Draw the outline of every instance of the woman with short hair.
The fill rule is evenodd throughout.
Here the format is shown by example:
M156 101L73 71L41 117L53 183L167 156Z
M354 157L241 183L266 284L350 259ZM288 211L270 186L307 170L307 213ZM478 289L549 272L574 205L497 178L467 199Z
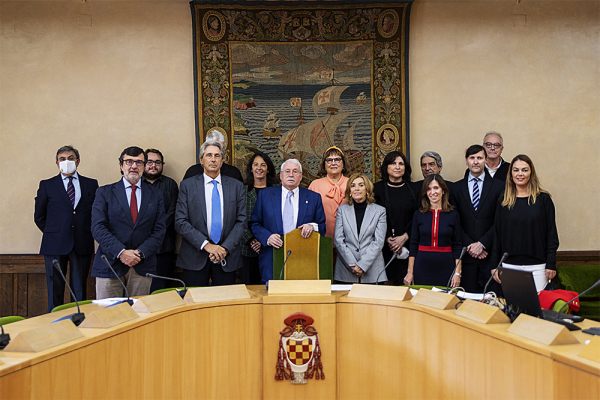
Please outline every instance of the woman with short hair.
M335 266L334 279L339 282L350 283L373 283L387 280L384 270L384 262L381 250L384 244L386 231L386 212L384 208L376 204L373 193L373 184L364 173L356 173L349 178L345 193L346 203L338 206L334 240L338 255Z

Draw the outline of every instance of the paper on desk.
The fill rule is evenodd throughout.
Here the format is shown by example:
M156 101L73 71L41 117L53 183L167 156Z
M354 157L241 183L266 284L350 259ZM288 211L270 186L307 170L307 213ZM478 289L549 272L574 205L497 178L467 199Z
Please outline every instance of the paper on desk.
M331 286L331 290L334 291L350 291L353 285L351 284L332 284Z
M96 300L93 300L92 303L95 304L103 306L107 306L120 302L125 301L128 299L125 297L117 297L113 298L108 298ZM135 305L136 300L138 299L132 299Z
M479 293L472 293L461 291L457 292L453 292L458 297L462 299L469 299L473 300L480 301L483 299L483 294ZM434 287L431 290L435 292L446 292L445 290ZM414 295L412 292L413 288L410 293Z

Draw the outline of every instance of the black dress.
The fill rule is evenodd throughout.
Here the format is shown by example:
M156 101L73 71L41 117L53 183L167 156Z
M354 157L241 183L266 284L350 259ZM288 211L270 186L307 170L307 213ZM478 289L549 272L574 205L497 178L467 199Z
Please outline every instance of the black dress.
M386 238L402 236L405 232L410 236L412 224L413 215L417 208L417 197L413 191L410 182L405 183L401 186L389 186L386 181L379 181L374 186L374 191L376 203L386 208L387 222L387 229ZM408 268L408 259L395 259L386 271L389 280L397 284L402 284L403 280L406 275ZM385 263L389 262L393 255L386 241L382 251ZM409 248L410 239L403 245L407 248Z

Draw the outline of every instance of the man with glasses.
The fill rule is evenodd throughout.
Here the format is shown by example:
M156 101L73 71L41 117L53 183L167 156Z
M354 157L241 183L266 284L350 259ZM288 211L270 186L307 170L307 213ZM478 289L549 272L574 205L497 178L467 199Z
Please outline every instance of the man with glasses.
M162 191L165 210L166 229L166 234L160 249L157 254L157 264L156 275L162 276L171 277L174 258L176 234L175 235L174 220L175 212L179 190L176 182L171 178L163 175L164 158L162 153L156 149L146 149L145 152L147 160L143 176L143 182L148 184ZM166 280L160 279L153 279L150 292L166 288Z
M47 283L48 305L49 311L64 303L65 283L59 273L54 269L53 260L58 260L61 270L67 275L67 264L70 263L70 284L78 301L87 299L86 287L92 256L94 252L94 241L90 231L92 206L98 184L97 180L88 178L78 174L77 169L80 163L79 151L71 146L63 146L56 152L56 164L59 170L59 174L49 179L41 181L35 200L34 222L43 233L40 254L44 255Z
M494 178L505 182L510 164L503 160L501 156L503 149L503 139L501 134L494 131L490 131L485 134L483 141L483 145L485 146L487 153L486 169L489 175Z
M182 181L175 216L175 230L182 235L182 242L176 265L183 269L183 280L189 286L208 286L212 280L212 286L231 285L236 283L236 271L242 267L240 242L247 229L246 216L246 194L242 183L221 173L221 167L224 155L223 148L219 142L205 142L200 149L200 161L203 167L203 173Z
M259 265L263 282L267 282L273 279L273 248L280 248L283 244L282 236L295 229L301 229L301 237L308 238L315 230L322 235L326 235L326 219L320 194L299 187L302 177L302 165L297 159L288 159L282 164L280 173L281 187L269 187L261 190L259 195L250 220L250 228L255 238L259 240L261 244L259 256Z
M156 273L157 258L156 254L161 247L166 231L163 195L159 190L141 180L147 158L142 148L133 146L124 149L119 158L120 167L123 178L115 183L100 187L97 191L92 211L92 235L99 245L92 268L92 276L96 277L96 299L124 296L121 284L102 259L102 255L106 257L119 277L125 283L130 296L149 295L152 278L145 277L146 273Z

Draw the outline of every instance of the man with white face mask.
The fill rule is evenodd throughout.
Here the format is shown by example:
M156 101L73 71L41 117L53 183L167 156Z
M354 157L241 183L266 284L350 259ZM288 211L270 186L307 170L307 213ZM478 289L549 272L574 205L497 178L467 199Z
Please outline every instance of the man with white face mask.
M78 301L87 299L86 284L91 262L91 257L94 252L94 242L91 232L91 212L96 190L98 186L97 180L84 177L78 174L76 170L80 162L79 151L71 146L64 146L57 150L56 163L60 173L54 177L40 182L35 201L34 221L43 234L40 252L44 257L47 280L48 296L48 306L49 312L55 307L64 303L65 284L58 272L54 270L53 263L54 259L58 260L63 273L67 274L67 264L70 264L70 284Z

